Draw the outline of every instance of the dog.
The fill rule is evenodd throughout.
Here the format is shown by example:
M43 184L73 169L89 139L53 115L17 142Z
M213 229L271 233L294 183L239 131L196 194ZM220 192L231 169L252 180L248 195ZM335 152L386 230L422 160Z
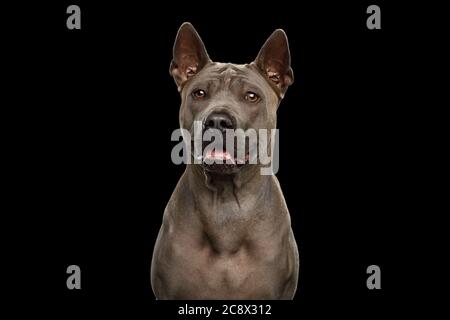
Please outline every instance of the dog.
M273 175L260 174L260 164L250 164L247 153L243 162L231 161L231 164L208 164L204 161L187 165L165 209L162 223L154 249L151 268L151 283L156 299L293 299L297 287L299 268L299 253L292 229L289 212L277 178ZM243 65L213 62L209 57L201 38L190 23L183 23L178 31L173 49L173 59L170 65L170 70L181 96L181 104L179 116L180 128L192 132L195 121L201 122L203 130L212 129L221 132L238 129L275 129L277 109L289 86L294 80L287 36L282 29L275 30L262 47L254 62ZM217 151L208 155L212 158L230 159L228 150Z

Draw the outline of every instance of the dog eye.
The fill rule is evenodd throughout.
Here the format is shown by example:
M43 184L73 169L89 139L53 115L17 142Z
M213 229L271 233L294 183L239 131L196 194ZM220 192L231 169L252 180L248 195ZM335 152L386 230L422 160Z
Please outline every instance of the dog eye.
M259 96L255 93L250 91L245 94L245 100L249 101L250 102L255 102L259 100Z
M197 89L192 92L192 96L196 99L198 99L196 100L202 99L206 96L206 92L205 91L201 89Z

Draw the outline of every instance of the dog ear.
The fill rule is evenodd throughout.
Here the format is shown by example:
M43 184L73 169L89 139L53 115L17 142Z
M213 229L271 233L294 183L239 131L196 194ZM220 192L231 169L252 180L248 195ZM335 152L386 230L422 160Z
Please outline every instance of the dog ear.
M279 94L282 99L289 85L293 84L294 78L293 71L290 65L290 54L288 40L285 32L281 29L276 29L266 41L254 62L256 65L263 73L267 77L269 82L276 86L279 90Z
M207 63L211 61L208 55L204 45L200 37L193 26L189 22L185 22L181 26L178 31L173 49L173 59L170 65L169 73L173 76L178 87L178 90L181 91L183 84L191 77L198 73Z

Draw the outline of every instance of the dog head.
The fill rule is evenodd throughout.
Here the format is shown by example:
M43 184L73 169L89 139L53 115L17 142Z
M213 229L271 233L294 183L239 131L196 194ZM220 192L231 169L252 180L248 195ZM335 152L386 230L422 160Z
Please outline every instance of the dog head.
M200 123L203 132L214 131L226 139L226 131L241 129L245 131L252 129L256 131L263 129L270 130L276 128L276 112L280 102L289 86L293 83L293 72L290 66L290 54L287 36L282 29L275 30L262 47L254 61L248 64L237 64L213 62L210 58L201 39L191 23L183 23L177 34L173 50L173 59L170 65L170 73L173 77L181 96L180 119L180 127L189 131L194 135L194 123ZM249 153L255 145L245 145L241 158L237 158L237 150L227 150L225 141L222 150L202 150L203 160L202 164L207 171L224 174L236 173L249 163ZM224 163L207 163L211 160L223 160ZM205 148L204 142L201 148Z

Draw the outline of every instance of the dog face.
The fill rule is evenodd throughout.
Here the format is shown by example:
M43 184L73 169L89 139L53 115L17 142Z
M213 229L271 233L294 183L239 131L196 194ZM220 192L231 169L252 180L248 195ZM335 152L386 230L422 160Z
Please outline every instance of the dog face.
M276 30L269 38L263 46L254 62L242 65L227 63L212 62L207 53L204 44L191 24L185 22L179 29L175 42L173 52L173 59L170 66L170 73L174 78L181 96L180 121L180 127L193 133L195 122L202 123L202 131L213 130L218 132L225 138L227 130L272 129L276 128L276 110L288 87L293 81L293 74L290 64L290 56L287 38L283 30ZM224 149L220 151L216 150L212 153L208 153L204 156L231 160L230 163L206 165L203 161L206 170L218 173L228 174L238 172L248 161L248 151L253 146L246 146L243 159L228 159L230 155L229 150ZM237 154L235 149L233 155Z

